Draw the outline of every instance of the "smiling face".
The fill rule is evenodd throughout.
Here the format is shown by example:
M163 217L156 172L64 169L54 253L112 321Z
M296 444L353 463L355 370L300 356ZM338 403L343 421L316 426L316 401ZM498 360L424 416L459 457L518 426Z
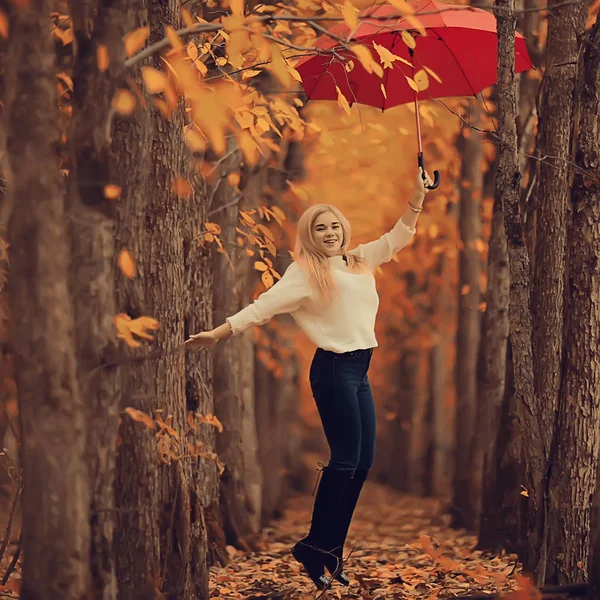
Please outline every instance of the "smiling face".
M329 257L338 255L342 246L344 236L341 224L336 216L332 212L328 211L321 214L315 219L312 229L312 235L317 248Z

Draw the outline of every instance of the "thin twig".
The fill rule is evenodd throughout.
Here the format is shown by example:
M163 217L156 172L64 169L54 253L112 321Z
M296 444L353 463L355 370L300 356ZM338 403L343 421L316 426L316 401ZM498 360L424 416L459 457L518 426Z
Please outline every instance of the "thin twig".
M17 545L16 551L0 583L2 586L6 585L9 578L15 569L21 552L22 536L22 528Z
M5 532L5 536L0 549L0 563L4 556L7 547L9 543L12 526L13 519L16 511L23 488L22 484L20 484L15 495L13 501L8 521Z

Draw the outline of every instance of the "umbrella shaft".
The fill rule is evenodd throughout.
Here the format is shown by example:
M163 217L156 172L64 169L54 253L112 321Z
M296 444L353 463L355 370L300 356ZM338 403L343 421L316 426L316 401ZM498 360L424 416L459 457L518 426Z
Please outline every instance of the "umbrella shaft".
M415 91L415 98L414 102L415 106L415 111L416 125L418 145L418 150L419 154L422 154L421 125L420 127L419 103L418 105L417 93Z

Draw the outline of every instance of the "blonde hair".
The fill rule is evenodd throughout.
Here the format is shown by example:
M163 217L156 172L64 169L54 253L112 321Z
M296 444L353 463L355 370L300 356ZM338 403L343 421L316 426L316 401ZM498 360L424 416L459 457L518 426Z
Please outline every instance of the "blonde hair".
M367 269L366 261L362 257L346 254L351 236L351 226L347 219L336 207L326 204L317 204L308 208L301 216L298 222L295 249L295 256L298 263L307 273L310 285L315 289L322 300L328 303L332 298L335 288L327 255L320 250L313 237L313 228L316 220L324 213L330 212L334 215L341 225L343 236L340 254L345 256L349 270L357 272Z

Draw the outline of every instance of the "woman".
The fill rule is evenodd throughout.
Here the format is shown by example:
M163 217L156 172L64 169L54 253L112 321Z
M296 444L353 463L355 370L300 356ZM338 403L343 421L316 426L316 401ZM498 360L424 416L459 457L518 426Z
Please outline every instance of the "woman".
M374 327L379 302L373 272L377 266L388 261L412 239L430 179L420 168L417 178L416 191L406 211L391 231L376 240L349 251L350 227L345 217L333 206L321 204L310 207L300 218L297 229L296 258L279 281L250 305L227 319L226 323L210 331L193 335L185 342L188 348L212 347L220 340L238 334L255 325L263 325L277 314L290 313L317 348L310 370L309 380L331 452L330 461L323 471L314 505L310 533L293 547L292 553L320 590L331 584L324 571L325 566L334 578L346 586L350 581L342 570L343 547L356 504L374 458L376 419L373 399L367 373L376 341Z

